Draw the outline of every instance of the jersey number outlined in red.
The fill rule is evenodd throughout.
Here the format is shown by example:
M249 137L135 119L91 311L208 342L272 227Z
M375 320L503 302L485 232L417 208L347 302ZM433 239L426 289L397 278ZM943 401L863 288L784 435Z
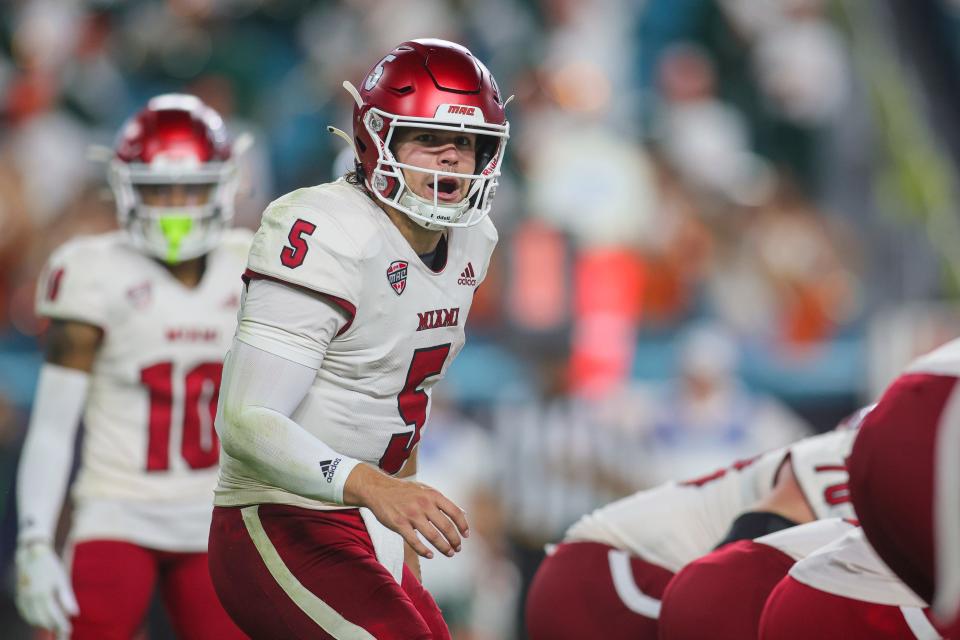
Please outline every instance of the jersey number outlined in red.
M413 449L419 441L422 428L425 424L430 397L420 387L427 378L439 375L450 352L451 343L415 350L409 367L404 386L397 397L398 411L405 424L415 426L412 432L397 433L392 436L384 453L377 465L387 473L393 475L400 471Z
M316 225L302 219L297 219L292 226L287 238L291 246L284 246L281 252L281 261L283 265L289 268L294 269L302 265L309 249L307 242L304 236L310 236L316 231Z
M173 362L163 362L144 368L141 372L141 382L149 391L150 407L146 471L169 471L173 400L175 393L184 393L181 444L181 456L191 469L202 469L217 465L219 456L219 442L213 425L216 413L222 370L222 362L209 362L198 365L186 373L181 389L173 390ZM203 422L209 416L205 430Z

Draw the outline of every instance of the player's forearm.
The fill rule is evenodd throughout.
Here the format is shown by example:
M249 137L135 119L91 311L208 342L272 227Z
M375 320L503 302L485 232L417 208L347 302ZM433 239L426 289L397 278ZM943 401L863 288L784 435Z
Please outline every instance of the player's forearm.
M308 432L291 419L274 410L262 407L245 407L237 411L225 414L225 424L221 434L221 441L225 452L232 457L243 462L256 470L258 477L282 489L309 498L344 503L344 484L351 471L360 462L339 453Z
M289 492L309 498L341 503L343 499L343 484L358 461L342 455L305 429L290 417L306 396L316 377L316 370L236 340L225 362L217 426L225 453L251 467L261 479Z
M20 541L41 540L52 541L67 485L73 456L74 442L89 387L89 375L83 372L49 363L42 367L27 435L21 455L17 479L17 499L19 519L19 536Z

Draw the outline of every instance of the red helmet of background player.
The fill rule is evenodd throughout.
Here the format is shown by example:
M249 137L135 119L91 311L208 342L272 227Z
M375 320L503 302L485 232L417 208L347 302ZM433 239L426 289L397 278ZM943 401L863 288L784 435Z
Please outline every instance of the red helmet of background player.
M343 83L356 100L353 116L353 139L362 177L368 189L381 201L405 213L424 227L434 229L445 226L469 226L480 222L489 212L497 183L509 130L504 111L505 103L490 71L463 46L440 39L420 39L403 43L379 61L366 77L359 90L349 83ZM477 134L476 174L465 174L427 169L398 162L390 147L398 127L419 127ZM471 180L467 196L458 203L449 204L438 202L439 179L443 175ZM426 172L432 176L435 196L432 200L420 197L411 191L405 181L401 170Z
M107 176L115 196L120 223L130 234L138 248L167 262L174 263L201 256L215 247L222 231L232 221L236 182L236 169L225 127L219 115L196 97L183 94L166 94L152 98L145 108L126 121L118 135ZM144 196L158 193L181 194L167 202ZM176 203L177 198L187 204Z

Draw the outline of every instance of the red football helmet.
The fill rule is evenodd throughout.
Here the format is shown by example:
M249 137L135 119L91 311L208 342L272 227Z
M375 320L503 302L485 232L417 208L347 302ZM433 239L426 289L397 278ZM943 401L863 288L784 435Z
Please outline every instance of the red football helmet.
M200 256L215 247L222 231L232 220L234 199L236 192L236 169L226 131L220 116L196 97L182 94L164 94L151 99L145 107L126 122L119 133L108 173L108 179L115 195L120 223L140 249L171 264Z
M403 43L379 61L367 76L359 91L347 81L343 84L356 100L353 117L353 140L366 186L380 201L403 212L429 230L446 226L468 226L478 223L489 213L500 170L509 129L504 111L505 103L490 71L463 46L440 39L420 39ZM398 127L419 127L477 134L476 174L463 174L428 169L398 162L391 149L391 142ZM438 202L438 179L443 176L471 179L468 195L458 203L448 204ZM431 173L434 183L434 197L431 201L414 194L406 184L401 169Z

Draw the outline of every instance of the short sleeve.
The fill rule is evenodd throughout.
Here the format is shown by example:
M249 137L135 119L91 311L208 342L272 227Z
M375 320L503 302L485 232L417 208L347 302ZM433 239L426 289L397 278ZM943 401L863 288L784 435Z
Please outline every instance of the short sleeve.
M330 342L349 321L345 311L326 297L270 280L259 279L251 281L245 294L239 318L237 339L247 344L294 362L319 370Z
M316 207L285 203L278 201L270 205L264 213L261 224L253 240L247 267L248 275L268 278L306 288L337 299L343 308L355 310L360 296L361 283L360 268L360 250L353 238L349 237L334 215Z
M81 239L66 243L51 256L43 270L38 281L36 296L36 315L53 319L79 321L102 327L106 326L108 317L107 300L107 282L100 273L99 266L103 258L96 250Z

